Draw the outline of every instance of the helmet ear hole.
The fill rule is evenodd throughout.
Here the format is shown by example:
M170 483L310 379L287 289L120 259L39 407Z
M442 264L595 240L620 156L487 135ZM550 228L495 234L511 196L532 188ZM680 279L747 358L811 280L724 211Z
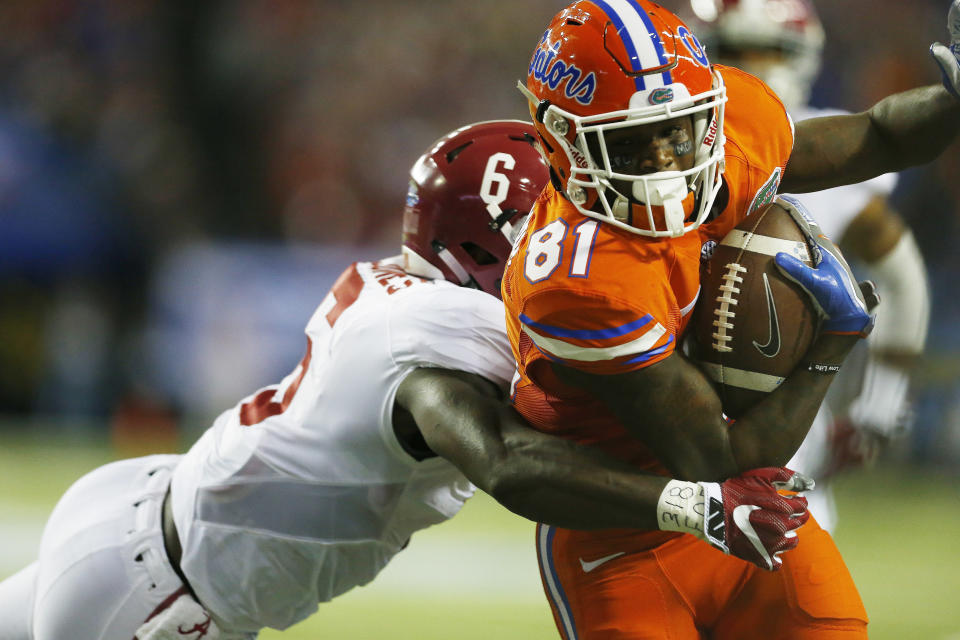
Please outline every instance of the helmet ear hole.
M478 265L483 266L495 264L499 262L498 258L480 246L472 242L463 242L460 246L474 261Z

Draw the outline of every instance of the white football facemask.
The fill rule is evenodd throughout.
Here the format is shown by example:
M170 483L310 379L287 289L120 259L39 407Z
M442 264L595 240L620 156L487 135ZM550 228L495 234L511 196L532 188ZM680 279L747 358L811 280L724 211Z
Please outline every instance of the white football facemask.
M714 86L711 90L691 97L684 85L679 83L638 92L632 96L628 109L581 117L550 104L543 113L543 121L554 142L566 153L571 167L565 195L581 213L639 235L654 237L677 237L696 229L709 214L720 187L724 163L723 113L726 100L725 88L719 74L714 73ZM641 175L620 173L612 168L603 133L617 129L660 122L687 116L693 118L695 158L693 167L680 171L663 171ZM587 143L591 135L599 140L600 157L595 158ZM520 83L520 90L535 106L539 100ZM614 182L630 185L630 193L623 193L614 186ZM670 98L656 105L653 91ZM577 133L572 143L566 137L571 128Z

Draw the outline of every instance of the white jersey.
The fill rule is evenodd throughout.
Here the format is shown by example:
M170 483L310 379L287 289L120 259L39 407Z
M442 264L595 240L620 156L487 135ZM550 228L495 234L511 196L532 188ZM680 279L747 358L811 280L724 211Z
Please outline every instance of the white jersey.
M299 367L278 385L256 392L222 415L181 460L171 482L173 514L183 545L182 569L201 602L230 629L253 632L265 626L282 629L312 614L320 603L373 579L414 532L454 516L475 489L446 459L431 458L418 462L406 452L393 433L392 416L396 391L406 375L418 367L438 367L476 373L506 388L515 368L505 333L503 305L493 296L443 281L423 280L402 271L397 257L375 263L357 263L344 272L307 324L308 351Z
M850 223L866 206L875 197L889 197L896 185L898 178L896 173L888 173L863 182L815 192L795 195L809 210L827 236L835 242L839 242ZM791 114L795 121L824 116L843 115L848 112L832 109L818 109L811 107L806 107Z

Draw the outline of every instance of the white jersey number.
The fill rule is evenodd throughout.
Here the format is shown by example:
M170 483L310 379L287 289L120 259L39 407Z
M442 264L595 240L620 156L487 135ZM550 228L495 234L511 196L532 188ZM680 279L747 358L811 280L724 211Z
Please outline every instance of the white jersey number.
M509 178L504 174L497 171L498 165L502 163L503 169L509 171L515 167L516 162L512 155L503 152L499 152L490 156L487 162L480 188L480 195L488 210L494 218L501 213L500 206L506 199L510 185Z
M511 171L516 165L515 158L506 152L497 152L490 156L486 165L480 188L480 196L493 220L497 219L502 213L501 204L506 200L510 186L510 179L501 171L497 171L501 166L504 171ZM500 226L500 230L508 240L512 242L514 235L513 227L509 222L505 222Z
M239 421L242 426L253 426L273 416L281 414L287 410L301 384L310 364L312 352L312 341L307 337L307 352L292 374L285 379L281 385L266 387L255 394L252 399L240 405L239 410Z
M531 234L528 243L524 263L525 277L533 284L551 277L563 260L563 245L568 229L567 224L562 219L557 219ZM588 276L590 261L599 224L597 220L585 220L573 228L575 239L568 273L568 277L584 278Z

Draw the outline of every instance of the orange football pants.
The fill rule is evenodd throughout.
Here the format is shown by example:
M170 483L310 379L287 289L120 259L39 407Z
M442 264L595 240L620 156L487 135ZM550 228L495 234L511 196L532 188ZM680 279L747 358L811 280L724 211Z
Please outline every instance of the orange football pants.
M541 525L537 526L537 545L542 579L557 627L565 640L845 640L867 638L867 615L856 588L831 536L812 519L798 530L799 546L781 556L783 567L771 573L735 557L728 556L689 535L677 535L662 542L662 532L631 534L625 531L578 532ZM656 540L655 546L637 545L638 537Z

